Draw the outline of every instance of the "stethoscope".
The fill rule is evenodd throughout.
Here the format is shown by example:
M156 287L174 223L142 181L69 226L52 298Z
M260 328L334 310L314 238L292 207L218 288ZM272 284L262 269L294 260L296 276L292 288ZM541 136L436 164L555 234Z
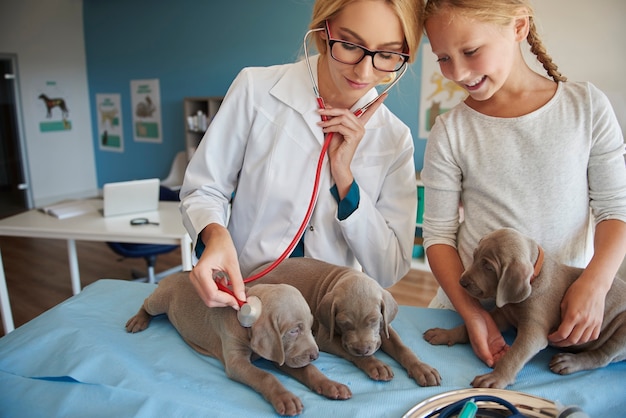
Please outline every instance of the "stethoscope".
M334 133L330 132L325 134L324 143L317 164L314 186L308 208L304 218L298 230L293 239L280 256L271 264L261 271L245 279L243 283L248 283L257 279L265 275L271 271L283 261L293 250L302 237L311 218L318 197L321 172L326 154ZM236 299L240 309L237 315L242 326L247 327L251 327L261 314L261 302L254 296L249 297L247 302L243 302L236 297L231 289L221 283L221 281L215 281L219 289L232 295ZM324 28L316 28L306 32L303 41L303 48L305 59L316 100L320 109L326 108L313 73L309 57L308 48L308 39L313 33L324 30ZM354 115L358 118L383 95L385 94L400 80L407 70L408 65L405 63L401 70L377 97L355 111ZM213 278L223 277L226 274L222 272L217 272ZM322 116L322 121L328 121L327 116Z

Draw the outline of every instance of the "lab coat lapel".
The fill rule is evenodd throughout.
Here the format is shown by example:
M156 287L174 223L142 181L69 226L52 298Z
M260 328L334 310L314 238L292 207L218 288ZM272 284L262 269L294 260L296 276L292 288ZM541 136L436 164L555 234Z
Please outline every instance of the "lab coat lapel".
M278 81L270 91L270 94L298 112L301 116L315 138L322 144L324 140L322 130L316 123L320 121L320 117L317 111L317 103L313 88L305 61L303 60L294 64ZM317 68L318 54L310 58L311 66L315 78L317 79Z

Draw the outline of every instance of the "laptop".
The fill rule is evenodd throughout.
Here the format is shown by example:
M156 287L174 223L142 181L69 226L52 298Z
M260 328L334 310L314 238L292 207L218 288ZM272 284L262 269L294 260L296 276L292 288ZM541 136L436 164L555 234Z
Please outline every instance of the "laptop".
M134 213L155 211L158 210L160 181L158 178L118 182L104 184L103 189L103 215L106 217L130 214Z

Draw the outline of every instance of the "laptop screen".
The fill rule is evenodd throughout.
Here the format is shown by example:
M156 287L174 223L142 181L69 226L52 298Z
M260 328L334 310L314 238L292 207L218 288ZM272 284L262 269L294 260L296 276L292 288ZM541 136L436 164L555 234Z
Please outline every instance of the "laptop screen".
M157 178L149 179L120 182L108 183L103 186L103 213L105 217L152 211L158 210L159 192L160 180Z

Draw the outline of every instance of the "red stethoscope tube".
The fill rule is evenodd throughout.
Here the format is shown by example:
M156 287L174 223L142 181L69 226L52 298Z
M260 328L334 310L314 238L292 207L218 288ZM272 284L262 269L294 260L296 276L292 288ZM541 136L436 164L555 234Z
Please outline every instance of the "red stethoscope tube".
M314 186L308 208L302 223L299 229L291 242L281 255L270 265L263 270L245 279L243 283L248 283L257 279L265 275L271 271L290 255L294 248L303 236L305 229L311 218L319 192L319 185L324 158L333 136L333 131L325 135L324 143L318 160L315 179ZM231 289L217 281L216 283L219 289L232 295L237 301L239 308L246 303L236 297ZM320 109L326 109L322 97L317 97L318 105ZM359 109L354 114L358 117L363 113L363 109ZM325 115L322 118L323 121L329 120Z

